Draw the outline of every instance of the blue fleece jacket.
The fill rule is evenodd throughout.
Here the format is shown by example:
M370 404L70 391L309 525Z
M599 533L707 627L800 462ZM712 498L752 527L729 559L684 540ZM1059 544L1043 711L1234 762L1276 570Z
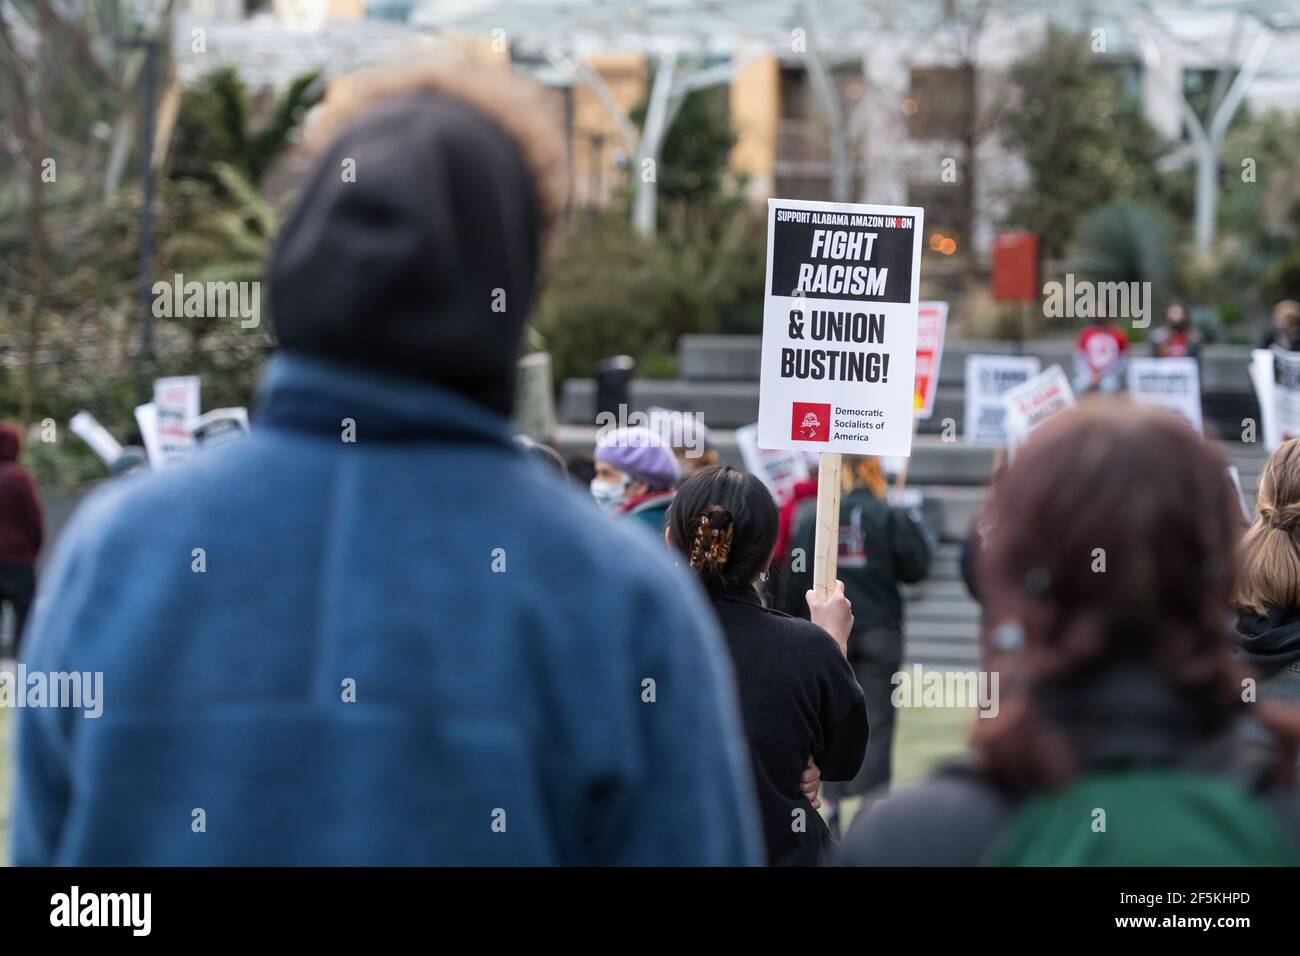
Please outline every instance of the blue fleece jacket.
M429 383L382 378L302 356L279 355L263 375L263 415L248 439L205 451L189 464L107 486L84 504L60 542L42 585L26 646L28 671L103 672L103 714L97 720L67 709L21 710L12 851L16 864L748 864L761 862L761 846L730 670L716 625L695 585L643 531L615 523L517 449L503 419Z

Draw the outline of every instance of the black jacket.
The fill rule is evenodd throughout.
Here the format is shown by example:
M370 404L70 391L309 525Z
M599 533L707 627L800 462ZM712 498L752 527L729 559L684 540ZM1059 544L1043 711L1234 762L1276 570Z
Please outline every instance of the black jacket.
M1269 606L1267 615L1262 616L1240 609L1235 627L1235 634L1243 659L1259 679L1256 694L1256 701L1292 705L1300 704L1300 610ZM1239 723L1240 737L1249 744L1273 748L1272 736L1260 726L1248 709Z
M1300 795L1293 786L1275 786L1270 780L1268 763L1260 751L1242 745L1229 728L1204 727L1201 712L1151 670L1135 664L1120 664L1072 693L1058 692L1048 698L1043 708L1071 739L1084 771L1133 767L1176 766L1229 777L1257 794L1300 848ZM942 768L925 782L890 795L855 820L840 849L836 862L850 866L976 866L987 858L1024 802L1036 792L1020 792L994 785L980 771L969 754Z
M1267 676L1285 666L1300 662L1300 610L1285 610L1270 605L1268 615L1260 616L1245 610L1239 611L1235 632L1244 658L1251 666Z
M828 829L799 788L799 780L811 755L826 781L850 780L857 772L867 747L868 727L864 697L852 671L833 640L822 628L763 606L752 588L716 595L713 603L733 660L770 865L815 865L822 862L833 843Z
M837 577L845 583L845 593L852 605L855 622L849 657L880 656L880 649L868 646L876 635L883 635L891 653L900 654L904 609L899 583L916 583L929 573L930 550L919 527L905 512L876 497L865 489L856 489L841 498L839 555ZM805 592L812 587L816 512L816 500L807 500L796 511L790 541L790 553L802 547L805 560L801 570L795 571L792 563L780 606L793 616L808 618Z

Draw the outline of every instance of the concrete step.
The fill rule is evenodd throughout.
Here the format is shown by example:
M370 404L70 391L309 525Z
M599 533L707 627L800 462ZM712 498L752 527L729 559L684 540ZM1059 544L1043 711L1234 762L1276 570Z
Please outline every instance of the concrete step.
M910 608L921 602L962 602L969 601L970 597L963 581L958 578L939 579L932 576L919 584L904 586L903 591Z
M688 335L681 338L678 345L678 373L682 379L693 381L758 381L760 367L761 336ZM1009 341L952 339L946 342L940 370L941 386L963 386L966 356L973 354L1027 354L1037 356L1044 365L1058 364L1070 372L1073 359L1073 338L1030 340L1021 346ZM1202 392L1253 395L1247 370L1250 349L1246 346L1213 345L1203 348L1201 362ZM1144 344L1135 348L1135 355L1150 354Z
M904 667L909 667L915 664L922 664L928 667L947 667L960 670L977 669L980 663L978 650L973 642L967 647L931 643L923 641L914 641L909 638L903 656Z
M980 616L980 607L972 600L939 600L924 599L916 601L909 601L907 605L907 619L909 624L932 623L947 623L978 624Z
M756 421L758 414L758 384L753 381L726 382L722 381L697 382L681 380L651 379L635 379L630 383L628 393L629 413L635 411L646 412L651 406L698 414L710 429L741 427ZM561 421L573 424L596 425L596 382L592 379L568 379L563 383L558 414Z

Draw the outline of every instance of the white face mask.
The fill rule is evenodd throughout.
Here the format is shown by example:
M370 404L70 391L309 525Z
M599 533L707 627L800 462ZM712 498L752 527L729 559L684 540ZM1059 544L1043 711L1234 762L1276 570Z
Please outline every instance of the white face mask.
M593 479L590 485L590 491L599 506L606 512L612 514L624 500L628 480L625 476L622 482L609 482Z

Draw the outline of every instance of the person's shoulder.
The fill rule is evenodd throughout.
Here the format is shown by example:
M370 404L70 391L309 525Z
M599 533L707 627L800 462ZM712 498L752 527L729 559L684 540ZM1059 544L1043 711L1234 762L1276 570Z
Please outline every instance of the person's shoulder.
M1000 836L1013 812L1013 800L983 779L968 758L962 758L946 766L921 783L896 791L877 803L855 820L841 846L835 862L842 866L972 866L980 864Z
M1300 855L1300 791L1293 782L1267 789L1260 797L1268 807L1290 841L1291 848Z
M646 521L633 517L614 518L604 513L588 496L560 477L528 471L517 484L518 494L510 506L518 520L527 524L529 540L547 546L538 552L547 562L538 572L574 584L556 596L563 602L566 594L580 592L583 605L619 607L616 620L644 624L636 617L637 609L656 609L661 614L665 605L675 605L699 616L704 605L702 590L691 574L675 564L662 535Z

